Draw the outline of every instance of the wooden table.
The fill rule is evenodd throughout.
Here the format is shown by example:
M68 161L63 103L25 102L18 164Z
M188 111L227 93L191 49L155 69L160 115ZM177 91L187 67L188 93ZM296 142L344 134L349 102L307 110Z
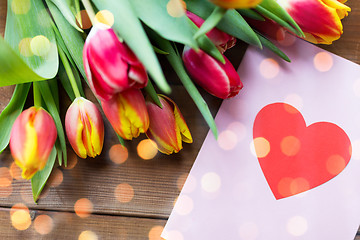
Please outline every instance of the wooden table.
M95 159L78 159L69 146L68 152L70 164L68 168L59 167L54 170L43 194L37 204L33 204L30 183L19 178L18 170L14 165L9 150L4 151L0 156L0 239L86 239L90 240L99 239L158 239L161 231L173 207L173 204L196 157L208 130L207 126L186 92L182 86L177 84L177 79L174 73L166 70L167 78L174 82L172 98L177 102L188 124L194 139L194 144L186 144L180 153L167 156L159 153L153 158L149 160L144 160L138 155L137 150L138 145L144 136L126 144L128 151L128 158L119 158L119 151L117 138L107 124L106 129L106 136L103 153ZM323 46L323 48L359 64L360 62L360 1L351 0L347 3L352 9L350 16L343 20L344 32L342 38L330 46ZM11 94L12 86L0 89L0 112L4 108ZM22 203L29 210L31 221L18 214L13 214L12 209ZM0 32L3 36L5 23L6 1L0 0ZM222 102L204 93L206 99L214 115ZM245 47L240 45L233 53L235 62L239 62L241 58L238 53ZM69 101L63 104L65 110ZM359 233L355 239L360 239Z

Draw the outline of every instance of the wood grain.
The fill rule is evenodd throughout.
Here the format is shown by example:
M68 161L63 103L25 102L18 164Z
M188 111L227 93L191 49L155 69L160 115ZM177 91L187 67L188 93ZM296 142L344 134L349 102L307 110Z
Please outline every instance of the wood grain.
M93 240L97 239L116 240L142 240L146 239L155 240L159 240L160 231L166 222L166 220L139 218L134 218L114 216L104 215L92 215L82 218L73 213L46 211L37 211L31 210L29 211L31 221L30 226L24 230L19 230L14 227L19 228L15 217L11 218L10 209L4 208L0 208L0 224L1 228L0 235L0 239L5 240L23 239L32 240L43 240L47 239L58 240L76 239L83 240ZM94 238L89 237L79 238L80 235L84 236L86 231L90 231L98 237ZM47 221L42 221L43 218Z

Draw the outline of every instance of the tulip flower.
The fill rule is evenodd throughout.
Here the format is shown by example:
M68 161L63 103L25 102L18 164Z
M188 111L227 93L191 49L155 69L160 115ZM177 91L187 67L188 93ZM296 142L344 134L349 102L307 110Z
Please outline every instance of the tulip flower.
M305 34L305 39L310 42L317 44L331 44L335 40L339 39L344 30L341 21L341 19L348 15L348 12L352 10L347 6L342 3L346 1L328 0L278 0L279 4L286 9L286 10L291 16L303 31Z
M117 93L133 87L138 88L142 88L146 86L148 77L145 69L142 64L130 49L124 42L121 42L112 29L102 24L95 24L85 42L83 53L84 65L85 71L89 81L89 84L93 92L102 100L108 100Z
M10 142L10 150L15 162L22 170L22 178L27 179L31 179L37 171L41 170L45 167L56 140L57 136L57 130L54 121L48 112L40 107L31 107L20 114L14 123L11 131Z
M104 126L101 114L95 104L90 101L86 99L81 97L77 97L70 106L67 111L65 118L65 127L67 136L70 143L73 149L78 156L82 158L86 158L87 156L94 157L100 154L102 150L104 137Z
M148 130L146 133L147 137L156 142L159 151L165 154L170 154L179 152L182 148L182 141L188 143L192 143L193 140L188 127L177 105L169 98L159 94L159 98L162 105L162 108L161 108L151 101L147 101L146 104L150 120L150 125Z
M217 97L224 99L236 96L239 92L243 85L237 72L233 66L227 58L223 56L225 60L225 65L207 54L201 50L196 51L196 50L186 47L185 48L183 54L183 61L186 68L188 72L194 81L203 88L211 94Z
M255 20L250 18L246 18L247 23L253 28L257 30L261 33L275 40L280 41L284 40L286 35L286 28L285 28L281 26L276 22L270 19L266 18L265 17L265 21Z
M208 0L211 2L216 5L220 6L220 7L229 9L230 8L240 9L241 8L250 8L254 7L259 4L262 0Z
M217 46L220 52L223 53L228 49L234 46L236 42L236 38L224 32L223 32L216 28L214 28L211 30L206 34L209 39ZM203 19L191 12L187 11L186 13L188 18L198 27L201 27L204 21Z
M138 89L130 89L114 95L115 96L109 100L102 102L103 110L107 118L118 135L127 140L138 137L140 133L145 133L149 126L149 119L144 98L140 90Z

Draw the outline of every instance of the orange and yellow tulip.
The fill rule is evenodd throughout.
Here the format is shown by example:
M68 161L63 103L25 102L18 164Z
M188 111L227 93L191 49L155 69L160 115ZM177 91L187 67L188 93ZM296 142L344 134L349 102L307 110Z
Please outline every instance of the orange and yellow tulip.
M182 141L188 143L192 143L192 137L188 127L177 105L169 98L163 95L159 95L159 98L162 105L162 108L161 108L151 101L147 101L146 104L150 120L150 125L148 130L146 133L147 137L156 142L159 151L166 154L170 154L179 152L182 148Z
M75 152L78 156L82 158L86 158L87 156L94 157L100 154L102 150L103 146L104 134L104 126L101 114L93 102L81 97L77 97L73 102L68 109L65 118L65 127L67 136L72 147Z
M15 162L22 170L22 178L27 179L31 179L37 171L41 170L45 167L56 140L57 136L57 130L54 121L48 112L40 107L31 107L20 114L13 125L10 138L10 150Z
M107 118L118 135L127 140L130 140L139 136L140 133L145 133L149 126L149 118L146 107L145 100L140 90L133 88L122 92L115 95L111 99L106 101L102 101L103 110Z
M237 9L244 8L251 8L256 6L263 0L208 0L211 2L221 7L230 9L231 8Z
M278 2L291 16L303 31L305 34L305 40L317 44L331 44L335 40L339 39L343 31L343 27L341 21L348 13L351 9L344 4L345 1L332 0L278 0Z

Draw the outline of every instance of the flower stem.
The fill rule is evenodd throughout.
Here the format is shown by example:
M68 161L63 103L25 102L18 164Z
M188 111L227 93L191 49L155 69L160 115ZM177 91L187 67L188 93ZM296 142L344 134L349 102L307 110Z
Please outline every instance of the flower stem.
M67 74L72 88L74 92L76 98L81 97L81 95L78 88L75 78L73 73L69 62L65 54L59 46L58 49L58 50L60 58L64 66L65 70Z
M201 26L199 30L194 34L194 38L195 40L199 38L201 36L205 34L215 27L220 21L226 13L227 11L227 9L219 7L216 7L211 14L205 21Z
M83 6L84 4L85 9L87 12L90 20L92 24L94 24L95 14L94 10L89 0L82 0Z
M33 82L33 92L34 106L37 107L41 107L41 94L39 89L38 84L37 82Z

